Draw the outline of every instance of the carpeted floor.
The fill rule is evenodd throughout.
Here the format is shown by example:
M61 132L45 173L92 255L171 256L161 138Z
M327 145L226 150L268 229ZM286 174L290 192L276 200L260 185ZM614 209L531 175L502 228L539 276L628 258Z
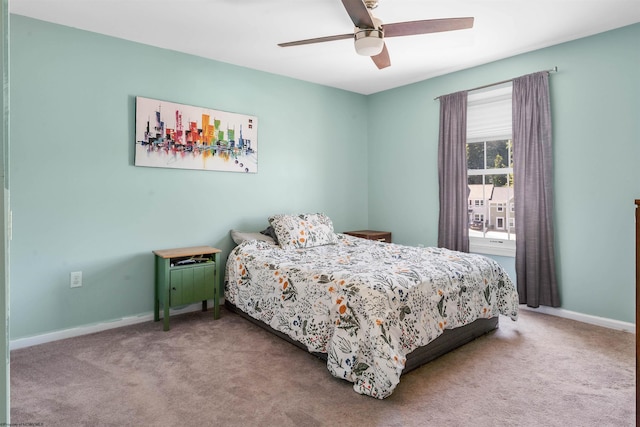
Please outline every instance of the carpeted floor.
M171 317L171 330L163 333L161 323L149 322L18 350L11 352L11 423L48 426L462 426L635 426L635 335L523 310L517 323L502 317L499 329L402 377L393 395L383 401L355 394L350 383L333 378L320 360L222 308L222 318L214 322L210 311Z

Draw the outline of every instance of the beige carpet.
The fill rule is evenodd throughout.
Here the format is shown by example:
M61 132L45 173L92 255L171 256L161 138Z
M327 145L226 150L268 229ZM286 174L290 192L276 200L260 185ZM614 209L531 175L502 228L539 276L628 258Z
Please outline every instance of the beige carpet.
M173 316L170 332L163 332L161 323L149 322L11 352L11 424L30 423L47 426L386 426L635 426L635 335L523 310L518 323L502 317L500 329L404 376L392 396L382 401L356 394L349 383L331 377L322 361L222 308L222 318L214 322L211 312Z

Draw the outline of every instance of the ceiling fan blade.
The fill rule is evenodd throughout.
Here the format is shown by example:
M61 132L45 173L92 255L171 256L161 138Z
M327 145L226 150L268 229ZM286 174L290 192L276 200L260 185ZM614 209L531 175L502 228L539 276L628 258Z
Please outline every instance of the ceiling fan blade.
M378 68L378 69L382 69L391 66L389 54L385 43L383 46L383 50L377 55L371 57L371 58L375 64Z
M288 47L302 45L317 43L332 41L347 39L353 39L354 36L352 32L348 34L336 35L332 36L322 37L302 40L290 42L282 43L278 44L278 46L283 47Z
M464 18L452 18L428 20L414 21L386 24L382 25L385 37L390 37L416 35L432 33L466 29L473 27L474 17L466 17Z
M341 0L346 10L355 26L359 28L374 28L375 26L372 19L366 6L362 0Z

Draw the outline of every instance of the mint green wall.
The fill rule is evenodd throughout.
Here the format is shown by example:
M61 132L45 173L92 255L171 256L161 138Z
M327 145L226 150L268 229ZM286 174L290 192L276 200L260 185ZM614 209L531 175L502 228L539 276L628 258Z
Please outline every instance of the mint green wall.
M369 96L365 96L11 15L11 156L13 227L11 254L11 339L151 312L153 287L153 249L208 244L230 251L229 228L256 230L266 225L266 216L279 212L324 211L332 217L337 230L369 227L392 231L398 243L436 245L437 239L438 196L437 173L437 133L439 105L436 96L556 66L560 69L551 79L554 124L558 261L563 309L630 322L634 321L633 200L640 196L639 100L639 54L634 44L640 35L640 24ZM259 174L249 174L133 167L134 105L136 95L254 115L259 117ZM69 289L69 271L83 270L83 288ZM514 270L509 258L500 258L510 272Z
M558 66L559 72L550 76L554 146L556 241L559 279L563 309L634 323L635 268L634 229L634 199L640 197L640 95L640 23L624 28L533 52L369 96L369 227L377 229L391 230L397 243L437 245L438 205L437 151L439 104L434 97ZM509 271L514 271L513 258L499 257Z
M209 244L224 249L223 259L231 248L229 229L258 230L266 227L269 214L323 210L333 219L336 230L359 228L367 223L367 148L365 96L25 18L11 14L11 146L13 230L11 274L11 331L13 339L150 312L153 307L153 249ZM259 174L254 174L134 167L134 116L136 95L258 116ZM83 288L69 288L69 272L83 270Z

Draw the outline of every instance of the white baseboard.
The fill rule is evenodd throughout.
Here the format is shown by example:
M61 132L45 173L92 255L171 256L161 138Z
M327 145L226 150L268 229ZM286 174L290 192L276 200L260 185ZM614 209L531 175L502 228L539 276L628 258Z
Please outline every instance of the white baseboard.
M100 323L87 325L14 340L10 341L10 350L14 350L63 339L99 332L110 329L136 324L153 320L153 312L147 312L142 314ZM520 305L520 309L528 310L570 319L608 328L633 333L637 332L634 324L570 311L559 308L554 308L543 306L536 308L527 307L526 305ZM170 315L179 314L201 310L202 306L200 302L178 309L170 309Z
M560 308L556 308L543 306L536 308L529 307L525 305L520 305L520 309L522 309L574 320L608 328L632 333L636 334L636 325L632 323L615 320L571 311Z
M153 321L154 317L153 311L141 314L94 324L85 325L68 329L56 331L34 336L12 340L10 342L10 350L14 350L54 341L100 332L106 330L145 322L149 321ZM193 304L177 309L170 309L170 315L179 314L202 310L202 304L200 303ZM161 321L163 317L161 309L160 316Z

